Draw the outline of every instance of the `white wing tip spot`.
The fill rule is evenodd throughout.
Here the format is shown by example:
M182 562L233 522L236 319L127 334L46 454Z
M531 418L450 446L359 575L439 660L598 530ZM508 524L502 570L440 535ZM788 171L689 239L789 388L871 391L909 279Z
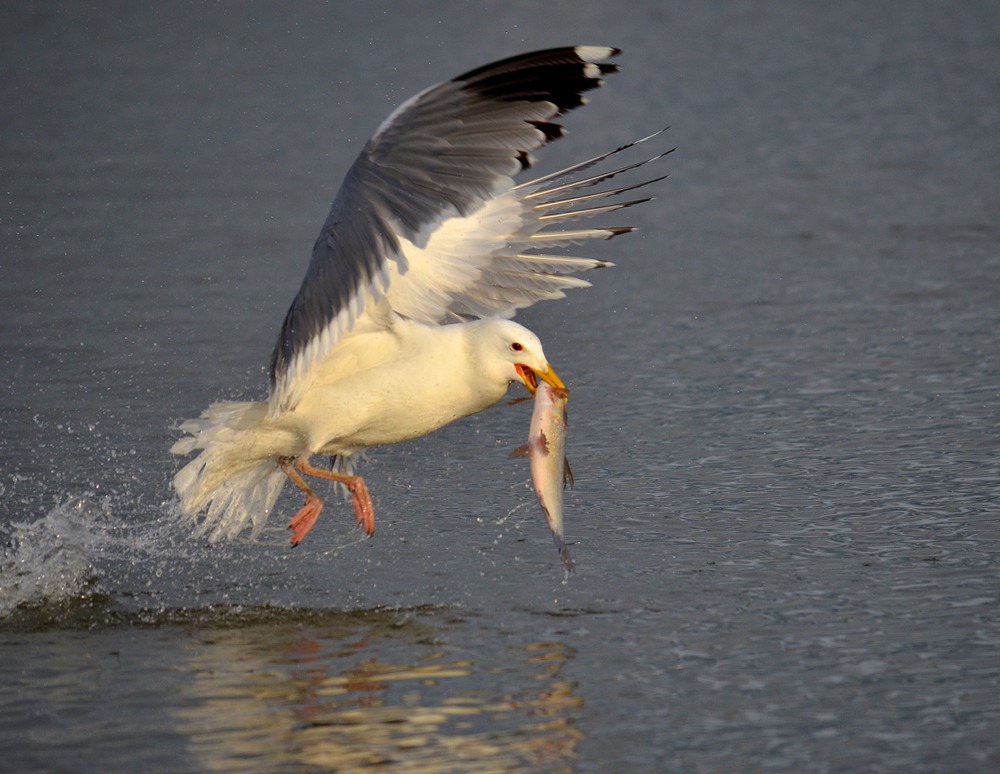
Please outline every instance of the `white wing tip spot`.
M590 63L600 62L613 56L619 51L612 47L588 46L579 46L575 48L575 53L583 60Z

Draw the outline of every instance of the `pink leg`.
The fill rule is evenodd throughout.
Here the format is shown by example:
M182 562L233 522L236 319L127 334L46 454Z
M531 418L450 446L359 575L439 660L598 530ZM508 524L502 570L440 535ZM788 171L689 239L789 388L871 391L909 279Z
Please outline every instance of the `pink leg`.
M293 546L297 546L304 538L315 524L324 504L321 499L314 495L307 497L305 504L291 521L287 528L293 530L291 541Z
M370 537L374 532L374 514L372 502L364 480L359 476L351 476L339 474L312 466L307 455L294 460L284 459L278 463L289 478L306 496L306 501L303 507L290 522L288 528L293 530L292 545L298 545L314 525L324 505L323 501L316 495L303 478L302 474L323 478L344 484L351 492L356 521L359 525L363 525L366 532Z
M344 484L352 494L352 500L357 524L364 526L365 531L370 537L374 532L374 511L370 495L362 477L340 474L314 467L309 462L307 457L303 457L296 460L297 467L304 474L335 481Z
M290 460L284 459L278 464L289 478L306 496L306 501L304 505L290 522L287 528L294 531L290 542L296 547L304 538L314 525L323 507L324 503L312 490L295 468Z

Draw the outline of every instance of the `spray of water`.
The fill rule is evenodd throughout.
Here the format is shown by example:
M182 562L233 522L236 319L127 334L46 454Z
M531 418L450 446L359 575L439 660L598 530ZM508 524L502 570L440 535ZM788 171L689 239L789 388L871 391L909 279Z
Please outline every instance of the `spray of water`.
M18 611L49 609L77 606L107 599L110 590L104 587L107 574L116 563L128 566L144 563L151 567L168 559L176 542L170 537L179 533L177 522L166 513L158 520L144 523L141 529L124 523L112 512L111 498L90 493L67 498L35 521L13 523L3 537L3 552L0 561L0 620Z

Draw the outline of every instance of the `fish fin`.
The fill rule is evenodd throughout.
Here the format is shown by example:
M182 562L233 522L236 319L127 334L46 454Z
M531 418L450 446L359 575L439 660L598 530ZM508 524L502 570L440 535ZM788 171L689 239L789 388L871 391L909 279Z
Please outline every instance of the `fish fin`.
M563 487L566 488L568 483L569 488L574 488L575 482L574 477L567 458L564 458L563 483Z
M530 396L525 396L513 399L507 402L507 405L515 405L527 401L534 399Z
M508 459L520 457L530 457L530 450L529 445L525 444L512 451L507 455Z
M570 555L569 549L561 536L553 532L553 538L557 548L560 557L564 565L567 575L571 573L575 573L575 565Z
M544 432L540 432L538 438L538 446L540 453L544 455L548 455L550 450L548 440Z
M567 574L571 573L575 573L575 565L570 555L568 547L567 548L564 544L559 550L560 557L565 567Z

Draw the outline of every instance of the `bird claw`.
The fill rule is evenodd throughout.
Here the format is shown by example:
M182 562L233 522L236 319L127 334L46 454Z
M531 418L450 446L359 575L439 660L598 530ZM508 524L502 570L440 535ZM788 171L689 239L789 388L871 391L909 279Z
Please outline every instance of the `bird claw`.
M371 536L374 532L374 510L370 495L362 478L358 477L348 485L352 495L352 500L357 524L362 525L367 535Z
M287 458L280 461L281 468L297 487L306 494L306 502L287 527L293 531L292 546L298 545L314 525L323 507L323 501L315 495L303 478L302 474L318 477L344 484L351 492L356 521L370 537L374 532L374 511L371 498L363 479L358 476L350 476L313 467L306 458L293 459Z
M290 522L287 529L293 530L291 541L293 546L297 546L305 537L315 524L322 509L324 503L320 498L313 496L307 498L305 504Z

